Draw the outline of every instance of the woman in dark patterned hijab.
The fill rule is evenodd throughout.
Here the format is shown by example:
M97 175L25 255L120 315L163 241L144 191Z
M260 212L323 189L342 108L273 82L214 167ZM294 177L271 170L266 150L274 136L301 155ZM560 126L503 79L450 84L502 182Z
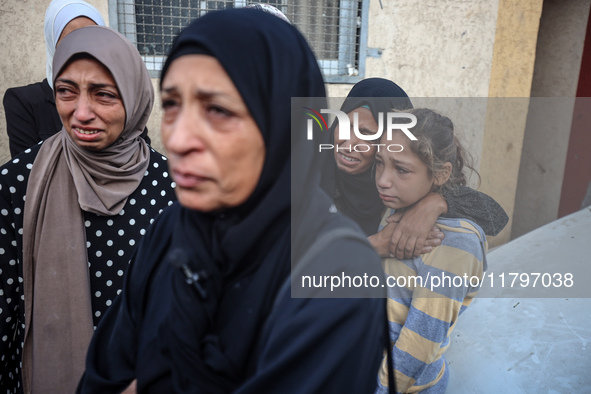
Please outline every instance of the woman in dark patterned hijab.
M385 318L384 299L347 299L291 298L289 278L292 258L296 267L303 265L303 255L325 234L338 230L348 230L356 240L332 239L308 260L311 267L331 260L331 273L362 267L370 275L380 276L379 258L350 220L337 213L320 184L319 167L325 156L316 154L317 143L328 134L320 132L314 142L306 139L304 116L297 118L291 111L291 97L320 97L325 106L324 84L315 58L298 29L274 16L254 9L212 12L195 21L178 35L162 72L161 86L163 109L162 137L169 154L170 171L177 183L179 203L163 213L141 243L126 279L126 287L99 327L89 350L86 373L79 387L79 392L107 392L121 390L136 379L138 392L226 393L231 392L374 392L375 376L382 351ZM360 290L359 296L370 296L370 290Z

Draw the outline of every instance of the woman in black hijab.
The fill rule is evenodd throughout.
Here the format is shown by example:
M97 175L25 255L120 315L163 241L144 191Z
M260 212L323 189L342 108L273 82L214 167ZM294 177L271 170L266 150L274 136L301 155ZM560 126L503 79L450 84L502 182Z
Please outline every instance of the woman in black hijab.
M178 35L162 72L161 87L163 106L162 134L180 203L165 210L145 235L130 266L123 291L97 329L88 353L87 368L79 386L79 392L113 392L122 390L136 379L138 392L189 392L194 393L241 392L373 392L382 350L385 307L383 299L292 298L289 289L290 259L300 273L304 264L314 267L323 261L330 273L363 272L376 277L382 275L378 257L350 220L337 213L320 184L321 155L315 154L315 147L327 133L318 133L313 142L305 139L304 117L294 116L293 130L290 123L290 97L325 97L324 84L315 59L304 38L292 25L262 11L241 9L212 12L195 21ZM352 241L340 239L317 246L325 236L347 231ZM360 287L356 297L371 297L370 289Z
M389 218L389 224L376 235L384 210L383 205L376 188L372 169L377 148L373 147L367 152L356 151L353 147L357 144L367 144L352 133L350 140L339 140L338 123L336 120L331 128L335 148L334 153L335 170L334 191L335 204L338 210L354 220L369 237L370 241L378 253L383 256L391 255L401 259L419 255L442 243L438 237L443 235L439 230L430 232L439 216L454 218L467 218L473 220L482 227L487 235L496 235L503 229L508 220L506 213L495 200L485 194L463 186L454 191L442 194L432 193L402 213L398 213ZM405 91L392 81L381 78L368 78L357 83L352 89L341 107L341 111L347 114L353 125L353 114L358 113L358 128L362 134L375 134L378 129L379 113L385 113L413 108L411 101Z
M335 178L335 204L340 211L357 222L367 235L376 234L383 212L383 205L375 186L375 180L371 173L375 154L373 150L367 152L349 152L343 149L338 152L335 148L335 160L337 167L337 172ZM413 108L412 104L405 91L393 82L382 78L368 78L358 83L352 88L342 106L340 110L348 115L356 110L367 110L377 123L380 112L384 114L392 111L392 109L403 110ZM335 136L335 145L339 144L335 131L338 127L336 120L331 128L331 135ZM349 160L338 157L343 155L347 156Z

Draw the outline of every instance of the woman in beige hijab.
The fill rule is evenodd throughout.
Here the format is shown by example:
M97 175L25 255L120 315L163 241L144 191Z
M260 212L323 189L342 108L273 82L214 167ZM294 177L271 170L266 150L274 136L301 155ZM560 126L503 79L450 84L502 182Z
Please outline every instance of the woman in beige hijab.
M155 216L174 201L173 183L167 172L166 159L148 146L140 136L150 115L154 95L148 72L138 52L125 37L108 28L92 26L76 30L63 39L56 51L53 66L53 83L57 109L64 126L60 132L0 168L0 233L3 241L0 250L0 368L0 391L58 393L73 392L82 373L87 346L96 326L121 289L124 274L135 245Z

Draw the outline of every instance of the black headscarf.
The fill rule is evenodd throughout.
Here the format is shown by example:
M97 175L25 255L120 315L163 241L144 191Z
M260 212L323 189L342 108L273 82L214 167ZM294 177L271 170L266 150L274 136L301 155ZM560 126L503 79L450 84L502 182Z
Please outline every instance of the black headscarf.
M377 232L383 209L383 204L379 197L372 174L371 168L362 173L351 175L339 170L335 167L335 203L338 210L357 222L368 236ZM364 106L368 107L377 123L379 122L378 113L386 114L394 109L402 110L413 108L412 104L405 91L392 81L381 78L368 78L357 83L352 89L341 107L341 111L347 114L356 109ZM334 131L337 125L336 120L331 127L330 135L334 135Z
M272 15L254 9L238 9L208 13L185 28L175 40L170 54L162 70L162 80L175 59L188 54L206 54L216 58L233 81L262 134L267 151L260 179L252 195L241 206L216 213L203 213L180 207L173 232L171 252L167 257L171 264L187 264L193 272L202 272L207 278L201 283L207 297L201 296L185 283L180 269L173 278L173 307L170 313L170 324L162 334L165 347L176 351L170 358L175 392L230 392L243 380L256 340L278 290L290 273L291 236L295 242L294 249L303 251L312 242L329 216L330 198L320 189L319 160L327 155L314 155L314 145L330 141L307 141L303 116L294 123L294 134L290 131L291 97L325 97L324 83L315 58L302 35L291 25ZM315 137L328 139L327 133L318 133ZM297 164L292 171L291 158ZM291 224L290 209L295 219ZM291 196L291 187L298 191Z

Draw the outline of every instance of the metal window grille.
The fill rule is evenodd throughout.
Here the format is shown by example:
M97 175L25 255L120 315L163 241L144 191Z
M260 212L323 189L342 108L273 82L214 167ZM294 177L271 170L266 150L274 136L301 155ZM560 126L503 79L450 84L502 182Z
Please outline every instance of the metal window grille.
M265 3L270 4L281 10L304 35L315 53L327 82L340 83L355 83L364 76L367 33L367 19L369 0L266 0ZM259 1L234 0L204 1L200 0L109 0L109 14L111 26L127 36L137 47L153 77L157 77L176 34L193 20L210 11L244 6Z

